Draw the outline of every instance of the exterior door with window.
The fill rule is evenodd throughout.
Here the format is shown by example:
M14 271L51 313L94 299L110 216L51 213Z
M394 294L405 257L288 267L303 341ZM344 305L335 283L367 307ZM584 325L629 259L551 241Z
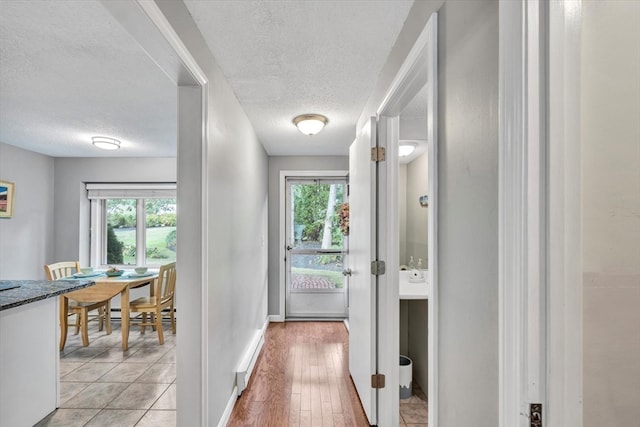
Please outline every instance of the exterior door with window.
M347 197L346 178L326 177L302 178L286 177L286 218L285 223L286 261L286 298L285 305L287 318L343 318L347 317L348 295L348 282L343 275L344 265L348 242L346 231L347 224L341 220Z

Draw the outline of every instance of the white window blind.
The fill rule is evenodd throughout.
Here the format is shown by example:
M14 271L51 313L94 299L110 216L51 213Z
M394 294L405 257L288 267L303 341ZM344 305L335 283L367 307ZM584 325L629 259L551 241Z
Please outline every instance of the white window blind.
M125 198L176 198L176 183L86 183L87 195L89 199L102 199Z

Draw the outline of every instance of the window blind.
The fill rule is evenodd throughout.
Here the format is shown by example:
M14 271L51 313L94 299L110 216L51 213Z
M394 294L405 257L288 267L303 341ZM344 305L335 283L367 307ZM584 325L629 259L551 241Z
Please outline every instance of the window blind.
M176 198L176 183L86 183L87 195L89 199L102 199L125 198Z

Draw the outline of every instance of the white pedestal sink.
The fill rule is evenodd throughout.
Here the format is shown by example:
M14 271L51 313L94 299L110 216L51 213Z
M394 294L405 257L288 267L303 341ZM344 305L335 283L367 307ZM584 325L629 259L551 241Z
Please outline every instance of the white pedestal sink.
M427 271L422 269L422 280L415 277L415 270L401 270L399 273L399 298L407 300L425 300L429 299L430 291L430 285L427 280Z

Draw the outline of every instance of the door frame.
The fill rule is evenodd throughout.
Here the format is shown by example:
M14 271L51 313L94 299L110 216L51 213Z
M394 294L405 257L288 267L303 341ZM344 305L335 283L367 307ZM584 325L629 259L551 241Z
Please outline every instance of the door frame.
M285 320L339 320L343 321L348 319L348 277L343 273L343 287L339 290L335 290L329 291L320 289L306 290L295 292L286 284L292 280L291 270L292 266L291 264L295 249L293 246L291 251L287 251L286 247L292 243L287 243L287 233L291 233L291 224L287 220L293 220L292 209L292 201L287 199L290 194L291 186L295 184L303 184L312 185L312 180L327 184L323 181L330 181L340 185L344 185L343 203L348 202L348 176L326 176L314 175L310 177L296 176L285 176L285 189L284 194L285 202L284 219L285 257L283 258L285 266L284 286L285 290ZM329 315L320 313L303 315L301 314L296 315L289 312L292 305L292 294L307 293L312 295L315 294L340 294L343 298L344 310L342 314L334 312ZM341 252L343 255L343 272L349 248L347 236L344 236L343 246ZM295 236L289 236L289 242L295 238Z
M209 220L209 202L208 181L209 167L207 162L209 141L207 124L209 79L184 43L156 1L138 0L125 2L99 1L113 17L143 48L170 79L176 83L177 96L178 143L177 156L177 200L181 210L177 220L179 255L177 262L183 282L196 284L180 290L180 304L190 309L181 311L181 320L177 326L180 342L177 346L177 357L178 385L176 393L177 405L176 409L177 425L209 425L209 406L208 341L209 337L207 315L209 273L207 236ZM224 413L230 413L231 408L227 407Z
M427 128L429 175L428 189L429 195L427 280L430 284L428 319L428 388L427 393L429 402L428 421L430 426L437 426L438 414L438 354L437 350L438 336L438 168L438 116L438 87L437 66L438 14L434 11L418 37L391 84L376 112L378 119L378 144L386 149L386 160L380 163L378 191L387 196L387 203L379 203L379 259L387 261L389 265L388 272L399 271L390 267L399 264L398 207L398 148L399 116L401 111L426 84L427 88ZM399 349L399 274L385 274L378 277L378 325L378 349ZM380 425L397 425L399 409L399 383L398 352L378 352L378 372L386 374L386 387L378 390L378 420Z
M550 2L535 0L516 0L500 3L500 50L499 79L500 89L499 134L500 172L499 213L500 246L499 313L499 418L501 427L528 425L529 403L543 403L543 425L582 425L582 304L580 130L580 49L581 1L558 0Z
M279 245L279 273L278 277L279 289L279 314L270 316L270 321L277 322L284 322L286 318L285 302L286 296L286 269L285 265L286 249L286 177L311 177L315 176L322 177L348 177L348 170L281 170L279 174L279 181L278 185L279 191L279 215L278 219L280 232L278 237Z

